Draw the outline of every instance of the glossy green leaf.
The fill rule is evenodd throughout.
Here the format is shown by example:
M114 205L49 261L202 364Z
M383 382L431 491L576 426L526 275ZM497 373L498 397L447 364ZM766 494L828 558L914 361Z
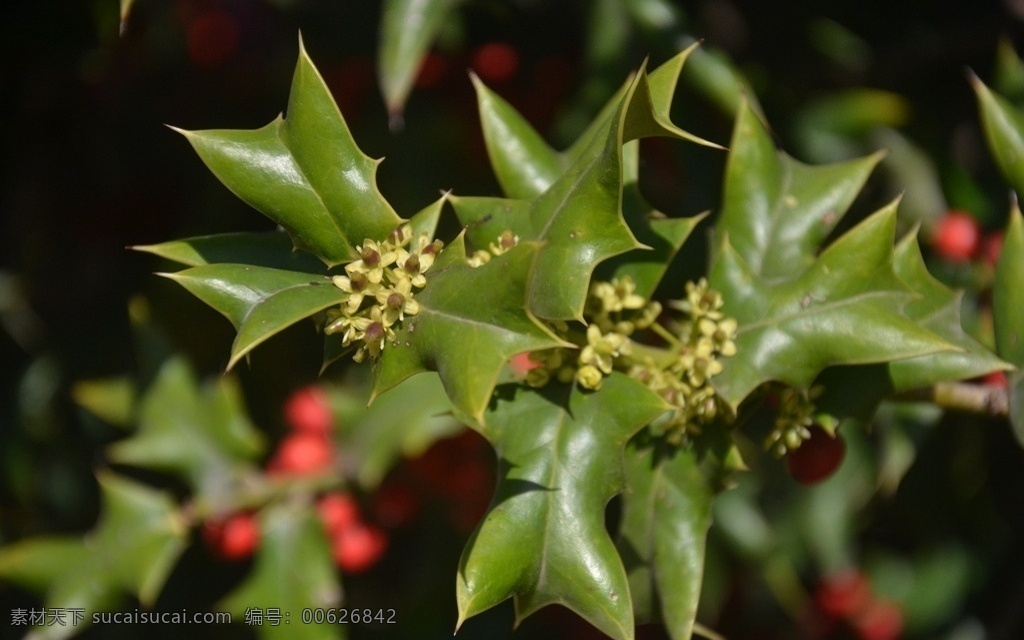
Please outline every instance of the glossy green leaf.
M639 620L662 621L672 640L687 640L691 637L702 583L707 533L711 523L711 508L714 494L692 450L660 451L634 439L627 448L625 458L627 492L623 494L623 512L618 545L628 573L634 608Z
M304 624L302 617L303 609L337 608L342 602L342 593L333 564L331 552L321 521L308 503L293 502L276 504L260 511L260 546L252 571L244 582L217 605L216 610L231 612L235 620L242 620L247 609L277 610L281 615L280 624L274 625L266 621L257 629L262 640L335 640L346 636L343 624Z
M188 365L180 357L166 362L140 402L138 431L130 438L116 442L107 451L109 458L115 462L174 473L190 484L195 492L207 500L227 499L233 491L237 491L244 475L256 471L252 463L262 454L264 447L261 436L246 416L241 392L234 378L223 376L204 387L200 387Z
M1011 187L1019 194L1024 194L1024 114L1002 97L994 93L977 77L972 75L971 79L977 98L981 121L990 150L998 166Z
M217 263L235 263L295 271L303 271L315 273L324 271L324 264L309 253L295 250L289 235L282 231L267 232L244 232L209 235L151 245L132 246L131 249L148 253L188 266L199 266Z
M894 257L894 266L897 276L918 296L907 303L902 311L920 326L935 333L958 349L889 363L889 375L893 389L898 392L927 387L944 380L968 379L1010 367L988 349L964 332L960 320L960 311L963 294L953 292L928 272L919 248L916 232L904 237L897 245Z
M623 488L622 451L629 438L666 408L660 399L636 381L616 373L607 378L599 392L583 392L576 386L552 385L541 391L514 385L502 386L487 413L481 432L493 445L499 458L499 483L490 509L464 550L457 578L459 623L509 598L514 598L517 622L548 604L564 604L613 639L633 638L633 617L627 574L605 526L604 511L609 499Z
M995 325L996 350L1000 357L1016 366L1017 370L1008 375L1010 419L1019 442L1024 446L1024 358L1024 304L1022 300L1022 284L1024 280L1024 223L1019 209L1015 206L1005 233L1003 246L997 266L993 291L993 317Z
M300 54L293 79L286 118L279 117L267 126L256 130L232 130L182 131L212 172L235 194L285 228L298 248L309 251L331 266L357 258L355 247L366 238L381 240L402 221L377 189L375 175L379 161L366 156L357 146L329 90L300 43Z
M737 116L727 164L722 212L716 228L720 239L727 237L734 250L753 271L768 282L792 278L802 273L814 262L817 249L844 215L873 168L881 158L880 154L841 163L821 166L806 165L777 150L760 119L748 106L742 105Z
M122 596L135 595L145 607L152 605L186 543L187 528L171 499L166 494L107 473L98 476L102 495L102 513L96 528L83 538L36 538L10 545L0 551L0 578L9 579L39 592L43 597L47 608L83 609L86 617L76 626L71 624L70 615L66 626L54 625L35 629L31 637L53 639L70 637L88 625L94 612L112 611Z
M370 406L366 406L366 394L342 389L331 396L340 424L340 446L353 459L359 461L355 475L360 485L367 490L377 487L387 474L402 457L411 458L419 457L436 441L454 434L465 428L451 416L451 404L437 375L433 372L409 377L392 390L377 397Z
M502 369L514 354L558 346L563 344L524 310L524 296L526 281L537 252L535 244L521 244L478 268L467 266L463 237L459 236L456 241L446 247L428 273L427 286L415 296L420 305L419 313L406 320L397 332L394 342L387 344L375 369L374 397L416 373L423 371L437 371L453 406L478 419L485 409Z
M237 329L228 366L228 370L254 348L272 336L299 321L345 300L347 296L327 276L238 264L214 264L200 266L170 274L162 274L180 284L197 297L227 317Z
M737 354L725 362L725 370L712 381L718 391L734 407L761 383L774 380L805 389L824 368L835 365L885 362L931 354L956 348L917 323L901 311L914 295L897 277L893 269L895 221L895 203L870 216L825 249L814 263L797 277L785 281L765 279L733 247L730 236L725 238L710 272L710 284L723 295L725 314L738 319Z
M378 56L378 75L387 109L392 118L400 117L407 99L426 54L451 12L461 4L463 0L384 0Z

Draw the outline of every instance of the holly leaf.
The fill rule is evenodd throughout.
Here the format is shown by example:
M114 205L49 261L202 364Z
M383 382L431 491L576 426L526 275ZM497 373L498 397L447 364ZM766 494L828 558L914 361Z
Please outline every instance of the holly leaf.
M366 394L346 387L332 394L332 404L339 418L341 449L353 459L359 461L356 477L360 485L367 490L376 488L401 457L416 458L423 454L433 443L461 431L464 427L451 416L451 404L437 375L430 373L407 378L391 393L385 393L367 407Z
M201 388L188 365L178 357L165 363L139 403L137 432L131 437L113 444L107 451L109 459L114 462L174 473L186 481L196 493L206 499L215 501L236 491L243 475L254 470L252 463L264 452L263 440L246 415L241 392L235 378L224 376Z
M239 264L213 264L200 266L175 273L160 274L175 281L229 319L237 331L227 368L231 369L242 357L272 336L299 321L345 300L348 296L335 286L328 276Z
M895 361L888 365L893 391L900 392L927 387L941 381L974 378L993 371L1012 368L964 331L959 320L963 292L953 292L928 272L921 254L916 231L906 235L897 245L894 257L894 268L897 275L917 296L906 304L902 311L920 326L931 331L957 348L924 356Z
M477 419L482 416L502 369L512 356L518 353L563 346L563 342L537 321L524 308L524 294L527 278L538 250L534 243L522 243L478 268L468 267L463 236L459 237L445 248L429 271L427 286L415 296L420 308L419 313L403 322L392 342L385 346L375 370L373 397L393 387L403 380L422 371L437 371L454 407Z
M500 387L479 431L493 444L499 459L499 482L489 511L474 533L461 556L457 581L459 623L511 597L514 601L517 623L546 604L564 604L613 639L633 639L633 619L629 587L625 570L605 526L604 512L608 501L623 488L622 451L630 437L667 408L662 401L639 382L614 372L596 392L583 392L576 386L551 385L540 391L512 384Z
M717 390L734 408L759 384L775 379L796 387L807 387L822 370L833 365L887 362L958 349L905 314L904 308L916 295L894 272L895 202L872 214L817 255L817 249L845 213L879 156L822 166L808 166L776 151L761 121L744 106L738 114L726 170L723 214L718 227L718 245L709 274L710 285L722 294L724 314L737 319L736 354L725 362L725 370L712 381Z
M261 536L260 547L251 573L241 585L226 596L217 606L217 610L230 612L236 620L244 619L246 609L277 610L281 615L280 625L265 621L259 628L259 636L264 640L290 639L309 640L334 640L344 636L342 624L303 624L302 609L338 608L342 600L342 591L337 579L330 548L321 522L309 505L301 502L275 503L261 511L259 520Z
M309 253L294 250L294 246L288 234L283 231L266 232L243 232L208 235L151 245L135 245L129 249L152 254L188 266L200 266L217 263L235 263L294 271L301 271L314 273L323 272L325 265Z
M364 154L357 146L328 88L307 54L300 39L300 52L293 79L286 118L279 117L265 127L254 130L232 130L178 131L186 137L209 168L225 185L243 200L285 228L298 248L311 252L329 266L357 259L356 246L367 238L381 240L402 221L377 189L375 176L379 161Z
M44 597L46 609L68 609L67 625L53 625L37 628L31 637L51 639L65 638L80 632L91 620L93 612L113 610L123 595L137 596L144 606L152 606L186 543L187 527L168 495L103 471L98 477L102 496L101 517L95 529L82 538L62 537L34 538L6 546L0 553L0 577L26 586ZM71 620L71 609L82 609L86 616L74 626Z
M378 75L387 110L393 122L400 117L407 99L426 54L452 12L461 4L463 0L385 0L382 12L381 35L378 56Z
M971 75L970 79L976 94L980 116L988 145L993 157L1007 181L1017 194L1024 194L1024 115L1003 97L993 92L976 76Z
M1015 206L1011 213L996 271L993 289L993 316L997 354L1018 368L1008 376L1009 409L1011 422L1018 441L1024 446L1024 367L1024 305L1021 301L1021 284L1024 280L1024 222L1019 208Z
M618 545L628 573L634 610L639 620L650 622L661 619L672 640L688 640L692 634L702 582L707 533L711 523L711 508L714 494L698 464L696 453L692 450L662 451L636 437L627 446L625 458L626 483L627 489L623 496L623 512Z

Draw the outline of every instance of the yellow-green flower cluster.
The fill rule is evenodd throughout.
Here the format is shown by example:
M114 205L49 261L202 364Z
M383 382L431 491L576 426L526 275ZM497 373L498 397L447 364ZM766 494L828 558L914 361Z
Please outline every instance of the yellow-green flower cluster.
M814 424L816 408L812 401L822 393L822 387L813 387L809 390L800 390L790 387L785 387L778 396L778 408L773 430L765 439L764 444L765 449L770 451L777 457L781 458L789 451L799 448L803 441L811 437L810 427Z
M344 266L345 275L333 276L334 285L349 295L340 307L328 311L325 334L341 334L344 347L357 345L353 359L360 363L368 357L378 358L386 342L395 340L395 325L406 317L419 314L419 304L414 297L415 291L426 286L425 272L429 269L443 244L438 240L432 241L424 233L414 239L409 225L402 225L394 231L382 243L367 238L358 249L360 258Z
M734 319L725 317L721 310L723 302L720 294L709 287L704 278L695 283L691 282L686 285L686 299L671 303L671 307L683 313L685 318L674 325L674 333L666 331L660 335L669 343L671 357L667 360L650 355L637 361L629 371L630 375L642 381L674 407L663 426L673 440L680 442L689 434L699 434L703 426L719 416L719 399L709 380L723 371L722 358L734 355L736 351L735 339L737 324Z
M519 236L515 235L510 230L506 230L493 242L489 243L488 249L481 249L477 250L467 258L467 265L475 268L487 263L494 257L501 255L519 243Z

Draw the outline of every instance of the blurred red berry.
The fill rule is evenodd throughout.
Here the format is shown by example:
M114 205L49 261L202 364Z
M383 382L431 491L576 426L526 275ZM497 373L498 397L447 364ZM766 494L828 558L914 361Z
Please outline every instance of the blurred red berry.
M360 523L356 523L343 529L332 537L332 550L335 563L343 571L349 573L360 573L367 570L379 561L387 546L387 534L381 529Z
M787 468L790 474L796 481L806 485L814 484L822 481L832 475L842 462L845 454L845 444L839 436L833 436L819 426L812 426L810 430L811 434L810 438L804 441L798 449L789 452L786 457Z
M514 355L510 360L510 366L514 375L520 378L525 377L528 372L540 365L540 362L535 361L530 358L530 352L525 352Z
M251 556L258 546L260 537L259 525L255 515L251 513L238 513L225 518L209 520L203 526L203 538L207 545L222 558L233 561L243 560Z
M324 390L315 386L308 386L297 390L290 395L284 404L284 416L287 423L293 430L323 435L329 434L334 425L334 418L331 410L329 398Z
M500 42L490 42L479 47L472 53L471 67L482 80L489 82L498 83L510 79L517 71L519 64L519 56L516 50L509 44Z
M415 81L415 85L420 88L428 88L436 85L441 82L446 74L448 65L444 57L435 52L431 51L425 57L420 67Z
M317 510L326 532L332 537L338 534L344 529L361 522L359 506L355 499L349 494L335 492L323 496L317 503Z
M974 217L963 211L952 210L946 213L937 221L933 230L932 240L933 248L940 257L952 262L966 262L971 260L978 251L981 240L981 233L978 223Z
M899 607L890 601L882 600L873 600L852 619L851 623L861 640L895 640L901 637L904 625L903 616Z
M984 376L983 380L983 384L993 387L1002 388L1006 388L1008 384L1006 376L1004 371L994 371Z
M1004 232L1000 230L992 233L986 236L982 244L981 254L985 261L994 266L997 264L1002 248L1004 241Z
M283 439L269 463L267 469L271 474L304 475L312 475L329 470L334 460L334 454L331 442L324 436L306 432L294 432Z
M859 571L853 569L823 577L814 591L814 601L820 611L831 618L848 618L862 609L871 601L871 592L869 583L863 574Z
M188 22L186 37L186 48L189 59L195 64L206 67L215 67L224 63L236 53L240 38L240 30L236 19L228 10L214 8L201 12Z
M376 521L386 527L400 527L408 524L416 518L420 509L420 501L414 490L407 483L398 481L391 481L382 485L373 496L373 510Z

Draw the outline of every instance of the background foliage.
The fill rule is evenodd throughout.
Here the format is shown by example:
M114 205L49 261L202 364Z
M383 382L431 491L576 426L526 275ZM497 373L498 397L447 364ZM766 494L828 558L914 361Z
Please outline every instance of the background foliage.
M74 537L95 527L101 495L131 496L92 471L103 461L127 461L134 455L127 444L102 452L125 433L76 408L69 397L73 382L135 372L139 388L163 379L156 365L165 346L148 328L156 324L202 375L223 371L232 339L230 325L196 301L150 276L154 263L121 247L220 231L271 228L208 176L187 147L159 125L260 127L280 111L290 82L299 28L364 151L389 158L379 171L381 189L398 210L411 212L449 187L463 194L500 193L486 163L467 66L486 76L479 54L488 43L509 43L518 58L512 74L484 79L562 149L646 54L659 63L697 36L707 42L688 68L674 120L700 136L727 143L737 87L721 81L725 55L744 71L780 145L805 162L834 161L890 149L842 231L904 191L899 227L930 223L949 207L968 209L991 231L1006 222L1006 184L988 157L965 64L1012 101L1024 94L1001 38L1020 38L1020 20L1006 4L948 2L924 15L891 3L863 3L802 13L795 3L463 2L439 30L432 77L422 76L403 110L384 108L374 77L380 4L300 1L206 1L136 2L123 37L118 38L116 2L23 2L4 26L5 161L0 306L2 518L0 544L54 531ZM801 592L790 583L851 563L865 567L880 591L904 603L909 633L917 637L1012 638L1021 632L1021 469L1022 455L1003 421L918 410L891 409L867 436L848 428L850 457L836 481L813 491L796 488L767 460L717 507L705 592L707 621L733 637L792 637ZM428 515L401 531L380 569L344 583L352 602L382 602L416 621L417 635L447 637L456 616L449 580L467 530L444 516L446 505L435 499ZM284 432L280 407L288 392L312 380L320 368L318 338L299 326L262 346L238 373L248 412L266 439L275 440ZM707 150L653 141L642 149L646 198L673 216L721 208L725 157L709 163ZM193 545L161 595L160 607L208 609L247 573L245 567L221 566ZM985 267L946 265L927 256L934 272L950 285L968 288L963 324L985 339ZM590 633L573 618L551 610L522 624L522 638ZM500 637L511 629L509 608L467 622L459 636ZM273 541L302 535L303 521L269 513ZM3 585L3 609L34 604L33 595ZM137 307L134 329L125 310L130 296L142 292L151 302L150 319ZM196 485L210 484L205 464L181 471ZM259 459L260 447L242 437L239 458ZM705 258L696 251L680 273L697 273ZM146 579L114 570L112 580L141 585ZM388 629L354 628L353 637L386 636Z

